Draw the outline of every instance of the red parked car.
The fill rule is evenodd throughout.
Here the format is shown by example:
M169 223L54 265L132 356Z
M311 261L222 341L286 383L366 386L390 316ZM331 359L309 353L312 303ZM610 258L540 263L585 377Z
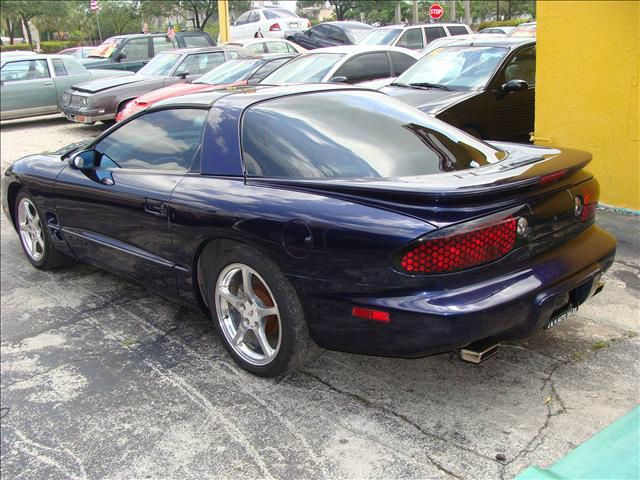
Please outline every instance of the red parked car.
M181 83L154 90L129 102L124 109L120 111L116 117L116 123L121 121L157 102L172 97L209 90L215 87L225 87L258 84L263 78L297 55L289 54L277 54L251 57L227 61L191 83Z

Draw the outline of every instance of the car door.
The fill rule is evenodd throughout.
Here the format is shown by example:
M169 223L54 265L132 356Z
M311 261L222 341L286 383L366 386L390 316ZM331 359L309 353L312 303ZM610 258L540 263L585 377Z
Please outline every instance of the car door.
M119 69L136 72L150 60L153 55L150 41L150 37L137 37L135 38L130 38L125 40L114 55L115 65Z
M249 16L251 12L246 12L239 17L237 19L234 23L230 28L230 36L231 36L230 40L240 40L245 39L245 31L244 27L248 20Z
M8 61L2 65L0 72L0 100L2 115L2 119L22 117L57 112L57 93L46 58L39 59L27 59Z
M536 47L532 45L516 50L507 60L491 82L492 97L495 102L495 123L491 126L494 131L491 138L508 140L517 139L526 140L534 128L535 102L535 81ZM526 90L506 92L501 91L502 85L511 80L525 80L529 86Z
M342 77L346 78L346 82L351 84L371 80L382 78L387 78L391 76L391 67L389 58L386 52L373 52L371 53L361 54L347 60L343 65L338 68L332 76L332 78Z
M144 281L149 287L171 295L175 294L175 277L168 204L173 189L189 170L199 151L203 126L208 110L193 108L172 108L147 113L128 122L99 139L91 150L80 153L84 163L83 168L66 167L58 176L55 183L56 211L65 239L76 255L89 263L115 271L135 280Z

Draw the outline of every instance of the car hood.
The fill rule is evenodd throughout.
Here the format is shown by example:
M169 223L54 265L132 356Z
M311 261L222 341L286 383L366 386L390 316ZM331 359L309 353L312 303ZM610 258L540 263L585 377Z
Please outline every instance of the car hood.
M206 88L211 86L207 84L181 83L178 83L173 85L155 90L148 93L137 98L136 103L141 104L152 104L164 99L186 94L198 92L206 89Z
M482 92L476 91L455 91L457 90L448 91L434 88L430 89L422 89L402 87L390 85L386 87L381 88L380 91L401 101L417 108L424 112L434 114L438 113L444 109L480 94Z
M106 90L107 89L154 79L159 77L135 74L128 76L103 78L94 80L74 86L71 88L83 92L94 93Z

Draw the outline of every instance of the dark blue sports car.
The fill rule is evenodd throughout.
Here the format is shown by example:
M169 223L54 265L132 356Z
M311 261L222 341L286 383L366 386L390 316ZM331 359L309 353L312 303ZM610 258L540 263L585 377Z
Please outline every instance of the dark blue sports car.
M73 145L56 152L25 157L8 168L2 178L2 208L14 224L28 259L36 268L51 268L73 258L116 272L178 302L209 311L230 354L244 368L260 376L279 375L301 365L312 345L360 353L411 357L460 349L464 358L480 362L501 340L523 337L556 323L602 287L600 277L614 260L616 240L594 224L599 184L585 169L591 155L578 151L484 142L379 92L341 86L302 85L285 87L262 87L188 95L159 102L87 143Z

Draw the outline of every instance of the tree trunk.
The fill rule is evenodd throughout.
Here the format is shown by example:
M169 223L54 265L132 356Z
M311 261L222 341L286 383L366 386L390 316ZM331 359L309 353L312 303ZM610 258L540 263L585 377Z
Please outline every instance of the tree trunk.
M31 30L29 24L29 20L25 19L24 15L21 18L24 25L26 29L28 37L30 48L32 51L33 49L33 42Z
M14 37L15 39L14 26L13 24L8 17L5 20L7 26L7 30L9 34L10 44L10 45L14 45Z

